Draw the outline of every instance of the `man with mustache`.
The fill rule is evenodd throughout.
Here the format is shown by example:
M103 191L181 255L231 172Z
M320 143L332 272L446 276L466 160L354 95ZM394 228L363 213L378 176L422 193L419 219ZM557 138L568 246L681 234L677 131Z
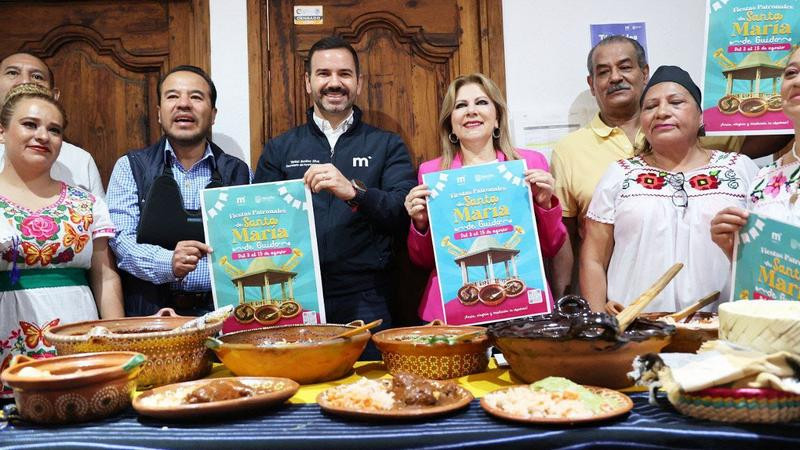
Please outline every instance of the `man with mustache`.
M408 218L403 203L408 192L416 183L415 172L401 137L362 122L362 111L353 104L362 87L358 58L354 48L340 37L332 36L316 42L309 50L305 76L306 91L310 96L314 106L307 111L307 122L267 142L255 172L254 182L263 182L302 178L314 193L313 200L327 322L346 323L356 319L366 320L383 319L382 329L391 325L387 302L391 297L388 271L391 260L392 237L407 232ZM377 353L367 351L364 358L378 358Z
M591 92L595 97L600 111L586 126L567 135L557 143L551 158L551 172L556 180L555 193L563 207L563 219L568 231L570 245L564 245L554 260L551 281L551 287L556 298L570 291L572 286L577 287L577 273L573 262L578 260L578 250L582 237L583 222L596 186L609 165L615 161L632 157L634 153L634 147L645 141L639 125L640 98L649 76L649 68L644 50L639 42L624 36L614 35L605 38L592 48L587 59L588 74L587 79ZM746 138L740 137L702 137L699 142L706 148L741 152L753 158L764 156L779 150L789 142L791 136L763 136Z
M116 162L108 187L108 203L112 219L117 228L117 234L110 244L116 254L124 291L126 316L150 315L165 307L170 307L183 315L199 315L213 309L207 255L213 250L204 243L204 232L200 210L200 192L203 188L248 184L250 180L250 171L243 161L225 153L208 139L217 111L215 106L217 93L213 82L203 70L196 66L177 66L161 78L156 89L159 100L158 119L165 135L156 143L144 149L131 151Z

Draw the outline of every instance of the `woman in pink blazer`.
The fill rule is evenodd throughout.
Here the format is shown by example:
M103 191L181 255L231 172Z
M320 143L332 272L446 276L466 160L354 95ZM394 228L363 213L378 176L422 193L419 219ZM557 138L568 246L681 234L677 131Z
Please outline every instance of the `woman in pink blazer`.
M429 187L421 182L423 174L470 165L498 161L526 159L528 169L525 174L525 181L531 184L538 230L543 257L553 257L566 239L566 230L561 220L562 210L557 198L553 195L554 180L548 171L546 158L538 152L513 148L509 134L507 107L501 92L492 80L479 73L459 77L451 83L444 98L439 119L439 132L444 155L420 165L418 179L420 184L411 190L405 200L406 209L412 220L407 242L410 258L415 265L432 270L418 312L422 319L428 321L444 317L435 264L425 199L430 193Z

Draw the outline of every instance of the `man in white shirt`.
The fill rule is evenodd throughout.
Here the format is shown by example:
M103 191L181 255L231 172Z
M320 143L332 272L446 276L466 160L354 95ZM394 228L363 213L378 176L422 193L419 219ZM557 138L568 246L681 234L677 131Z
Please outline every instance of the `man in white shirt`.
M60 153L51 170L51 174L53 178L84 189L103 199L105 194L99 172L95 162L90 154L84 150L65 141L62 145ZM6 95L11 88L22 83L36 83L53 90L57 98L59 92L53 88L53 75L48 66L39 58L27 53L17 53L0 60L0 108L4 102ZM0 143L0 171L4 166L4 145Z

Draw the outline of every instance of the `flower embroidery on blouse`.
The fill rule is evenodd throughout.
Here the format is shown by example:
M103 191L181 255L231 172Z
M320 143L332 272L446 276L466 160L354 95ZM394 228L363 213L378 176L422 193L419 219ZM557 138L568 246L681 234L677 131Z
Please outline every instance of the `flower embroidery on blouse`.
M753 189L751 196L751 201L754 205L768 196L775 200L784 189L787 194L795 193L800 187L800 167L796 168L787 176L786 174L789 168L779 169L776 162L771 165L766 167L767 173L773 175L766 178L761 178Z
M767 184L764 189L764 193L774 198L780 193L782 187L786 184L787 180L786 176L781 172L774 176Z
M58 232L59 228L54 219L48 216L38 215L32 215L23 219L20 228L21 233L26 237L32 238L40 242L46 241Z
M697 190L708 190L717 189L719 186L719 181L716 174L699 174L690 178L689 182L692 187Z
M663 173L654 173L651 172L647 173L643 173L638 175L636 179L637 183L648 189L660 189L664 186L665 182L665 178Z

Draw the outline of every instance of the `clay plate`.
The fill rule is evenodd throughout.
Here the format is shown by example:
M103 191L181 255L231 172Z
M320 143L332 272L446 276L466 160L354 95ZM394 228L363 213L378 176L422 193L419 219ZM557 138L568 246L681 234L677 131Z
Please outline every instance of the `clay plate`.
M460 409L468 405L474 398L472 394L463 387L458 386L460 393L460 399L453 403L441 406L425 407L413 407L401 409L386 410L370 410L343 408L331 405L325 397L326 390L317 396L316 400L322 410L329 413L345 417L358 419L409 420L432 417L446 414L452 411Z
M498 408L494 408L488 405L483 398L480 400L481 407L489 414L499 418L517 422L540 424L567 424L591 422L604 420L624 414L633 409L633 403L631 399L623 393L610 389L585 385L584 387L593 393L601 396L613 406L613 410L587 417L579 418L547 418L543 417L525 418L513 415ZM525 385L517 385L499 389L492 392L497 392Z
M223 378L204 379L172 384L152 389L143 393L133 400L132 406L140 414L156 418L169 420L174 419L184 419L223 415L253 409L265 409L283 403L295 394L299 388L299 384L287 378L271 377L229 377ZM278 390L263 394L238 399L194 404L184 404L177 406L154 406L142 404L142 399L154 394L168 392L184 387L195 388L214 380L228 380L264 382L271 381L284 383L283 389Z

